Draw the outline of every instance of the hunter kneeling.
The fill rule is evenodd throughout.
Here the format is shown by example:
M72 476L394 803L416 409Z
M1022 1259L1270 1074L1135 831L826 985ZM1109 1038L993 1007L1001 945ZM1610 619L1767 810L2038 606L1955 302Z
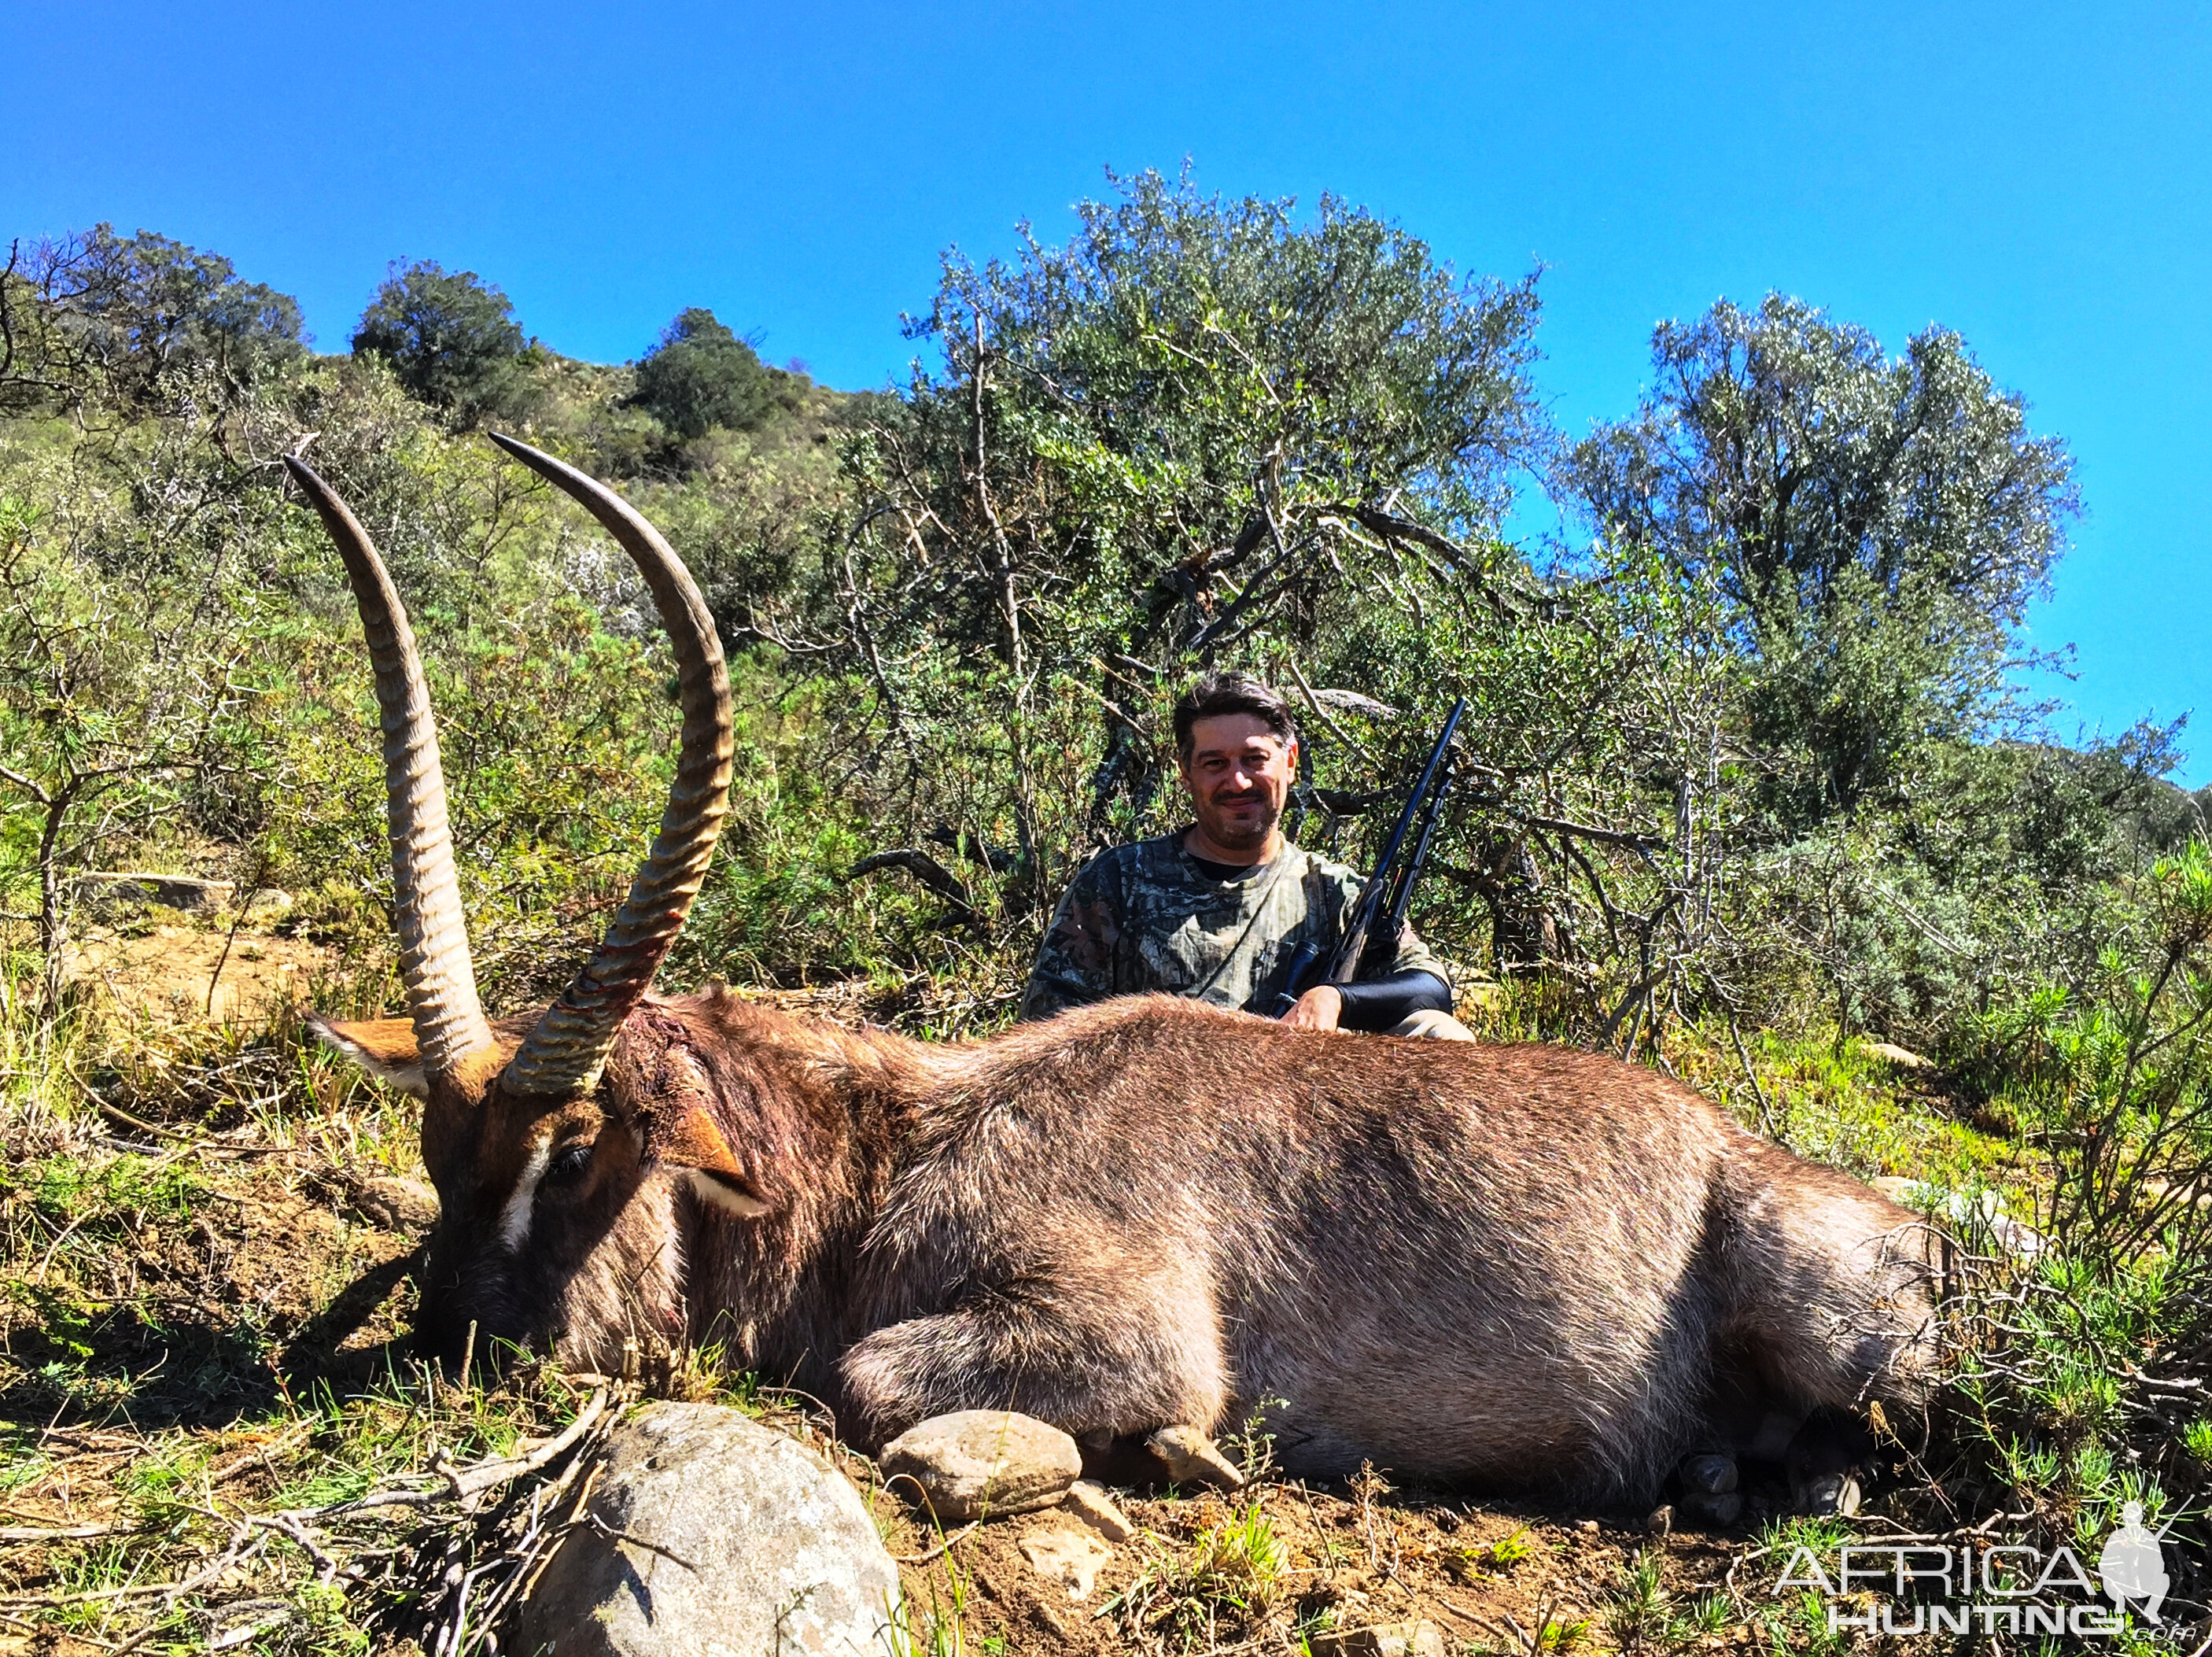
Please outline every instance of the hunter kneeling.
M1268 686L1242 674L1207 674L1179 699L1173 714L1181 778L1196 819L1188 828L1101 853L1081 870L1061 900L1028 983L1021 1017L1030 1020L1113 996L1159 991L1271 1017L1287 990L1295 959L1328 958L1342 937L1364 882L1358 872L1289 843L1279 823L1297 773L1299 745L1287 703ZM1354 982L1305 989L1283 1019L1294 1026L1473 1040L1472 1033L1450 1015L1451 994L1443 967L1407 925L1370 941Z

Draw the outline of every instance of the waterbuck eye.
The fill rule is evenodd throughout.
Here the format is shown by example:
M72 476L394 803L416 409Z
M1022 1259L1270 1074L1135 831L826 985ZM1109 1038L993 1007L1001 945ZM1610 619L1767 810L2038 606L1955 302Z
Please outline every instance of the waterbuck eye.
M594 1154L595 1142L578 1140L569 1142L555 1153L547 1164L544 1179L545 1183L556 1185L569 1184L581 1179L590 1167Z

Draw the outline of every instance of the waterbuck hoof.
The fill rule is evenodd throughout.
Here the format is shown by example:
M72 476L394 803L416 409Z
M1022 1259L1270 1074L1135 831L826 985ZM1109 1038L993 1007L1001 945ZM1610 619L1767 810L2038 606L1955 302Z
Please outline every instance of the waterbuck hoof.
M1686 1491L1697 1495L1716 1497L1738 1490L1741 1475L1733 1458L1714 1453L1687 1457L1680 1466L1679 1476Z
M1241 1471L1224 1456L1207 1435L1191 1426L1179 1425L1159 1429L1146 1439L1146 1448L1166 1467L1170 1482L1180 1483L1206 1483L1230 1491L1241 1489L1246 1482Z
M1717 1494L1686 1494L1678 1509L1680 1514L1695 1523L1723 1529L1734 1526L1741 1518L1744 1509L1744 1499L1740 1493L1732 1490Z
M1821 1516L1856 1516L1860 1511L1863 1493L1857 1479L1847 1472L1822 1474L1799 1486L1795 1494L1795 1507L1800 1514Z

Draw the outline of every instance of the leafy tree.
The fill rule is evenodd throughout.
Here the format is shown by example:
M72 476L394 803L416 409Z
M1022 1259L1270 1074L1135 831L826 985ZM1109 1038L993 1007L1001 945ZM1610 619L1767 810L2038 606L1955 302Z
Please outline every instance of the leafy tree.
M349 342L356 356L374 355L386 359L400 382L412 395L465 418L492 411L512 393L526 342L507 295L471 271L447 272L434 259L407 264L395 262Z
M1022 868L1036 873L1041 765L1064 765L1070 712L1046 714L1059 678L1095 685L1101 662L1123 658L1142 678L1311 640L1346 588L1395 582L1431 560L1462 566L1471 588L1505 572L1450 538L1482 536L1505 508L1513 470L1540 449L1544 429L1528 376L1537 309L1534 277L1513 284L1458 278L1403 229L1331 197L1303 224L1288 201L1225 200L1148 172L1116 183L1118 199L1083 204L1079 235L1060 249L1029 240L1012 265L947 257L934 304L908 331L942 352L848 447L847 463L861 503L853 531L830 544L807 639L781 631L785 643L832 649L876 687L874 709L921 787L940 736L1001 743ZM1149 798L1158 757L1126 719L1090 706L1108 752L1088 789L1048 789L1100 825L1115 797Z
M11 407L41 399L75 402L97 388L128 405L147 404L177 387L180 374L211 370L234 392L304 355L301 314L296 301L265 285L240 279L230 259L143 229L125 239L104 222L82 235L12 248L0 277L0 395Z
M2078 505L2063 442L2029 434L2022 399L1997 389L1955 333L1931 326L1892 360L1870 333L1777 295L1748 313L1724 301L1693 324L1663 323L1652 338L1656 383L1634 420L1601 426L1568 458L1564 483L1598 525L1713 582L1734 607L1735 640L1749 662L1748 735L1771 756L1799 755L1774 777L1768 801L1786 827L1806 825L1895 783L1906 755L1922 742L1983 734L2006 709L2005 672L2027 603L2044 590Z
M634 404L648 411L679 437L694 441L716 428L741 432L758 426L776 409L779 373L763 365L754 349L704 308L684 310L664 332L657 346L639 362Z

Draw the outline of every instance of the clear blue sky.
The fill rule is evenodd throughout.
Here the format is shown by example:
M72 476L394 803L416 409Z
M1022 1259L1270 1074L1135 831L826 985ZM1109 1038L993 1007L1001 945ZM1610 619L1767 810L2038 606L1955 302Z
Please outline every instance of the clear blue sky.
M11 133L0 182L0 232L48 235L106 219L224 252L246 275L299 295L323 349L337 349L392 257L433 257L502 284L526 328L562 352L607 361L636 356L678 308L700 303L838 387L879 385L907 360L897 315L927 303L940 248L1005 252L1020 217L1057 240L1105 167L1175 168L1187 155L1208 188L1311 199L1326 188L1396 218L1465 271L1509 275L1545 263L1542 386L1569 431L1633 406L1653 321L1780 288L1871 327L1892 350L1932 320L1959 329L2001 383L2027 396L2033 426L2070 440L2090 512L2033 627L2037 645L2080 647L2061 734L2201 710L2187 780L2212 782L2212 573L2203 496L2212 432L2212 12L2202 6L1467 5L710 6L112 4L4 3Z

